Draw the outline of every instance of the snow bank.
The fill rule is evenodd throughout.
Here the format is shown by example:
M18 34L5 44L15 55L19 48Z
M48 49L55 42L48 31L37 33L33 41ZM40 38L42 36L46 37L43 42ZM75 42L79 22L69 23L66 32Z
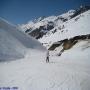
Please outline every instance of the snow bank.
M4 20L0 18L0 61L6 60L10 60L15 59L24 58L24 57L26 53L27 49L34 49L41 50L45 50L45 48L36 40L29 36L28 36L19 30L20 29L15 26Z

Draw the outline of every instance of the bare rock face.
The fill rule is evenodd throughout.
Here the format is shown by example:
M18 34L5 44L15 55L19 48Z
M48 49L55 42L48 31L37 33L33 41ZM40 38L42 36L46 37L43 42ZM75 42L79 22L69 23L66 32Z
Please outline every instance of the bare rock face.
M77 42L78 44L78 41L85 40L90 40L90 34L86 35L76 36L75 37L68 39L67 39L60 41L56 42L53 44L52 45L49 49L49 50L53 51L51 50L56 50L54 49L62 45L63 48L58 55L59 56L65 51L63 50L68 50L72 48Z

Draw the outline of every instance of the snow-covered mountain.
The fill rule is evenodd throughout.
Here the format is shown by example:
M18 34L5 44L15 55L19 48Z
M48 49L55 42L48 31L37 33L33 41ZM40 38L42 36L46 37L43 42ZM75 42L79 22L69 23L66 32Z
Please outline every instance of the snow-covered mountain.
M69 18L70 20L70 16L74 14L75 11L73 10L71 10L66 13L62 15L56 16L42 17L39 18L34 20L35 21L31 21L26 24L22 24L20 27L24 30L23 31L29 34L37 39L41 38L41 37L47 33L49 31L53 29L55 28L53 27L55 27L60 23L62 23L68 20Z
M27 50L32 49L43 50L44 48L38 41L29 36L28 36L24 33L19 30L19 28L18 28L14 25L13 25L1 18L0 19L0 61L9 60L24 58L27 52Z
M85 35L90 34L90 29L89 31L90 25L89 26L90 20L90 6L81 6L80 8L75 10L71 10L61 15L55 16L45 17L41 17L38 19L34 21L31 21L26 24L21 25L20 27L27 33L40 41L45 46L48 48L54 43L62 40L71 38L77 36L81 35Z
M90 90L90 29L89 31L90 25L89 27L90 19L90 10L86 9L86 7L81 8L76 11L72 10L67 13L63 14L59 16L51 16L47 18L45 17L40 17L37 21L37 19L23 26L20 27L27 32L25 33L31 34L37 39L37 35L41 34L41 30L44 34L38 38L39 41L50 50L54 50L49 52L49 59L50 59L49 63L46 63L46 50L39 42L28 35L20 31L21 29L0 18L0 88L1 90L5 89L12 90ZM56 55L61 53L60 51L64 52L63 53L60 57ZM1 62L1 61L6 60L5 62ZM62 15L65 18L61 18ZM61 17L58 20L57 17ZM9 62L8 63L9 60L14 60ZM34 31L35 35L33 35Z

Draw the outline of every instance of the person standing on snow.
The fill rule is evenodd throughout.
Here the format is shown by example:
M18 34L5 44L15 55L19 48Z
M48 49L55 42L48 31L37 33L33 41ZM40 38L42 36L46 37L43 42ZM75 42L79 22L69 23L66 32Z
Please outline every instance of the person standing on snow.
M49 50L47 50L46 59L46 63L50 62L49 61Z

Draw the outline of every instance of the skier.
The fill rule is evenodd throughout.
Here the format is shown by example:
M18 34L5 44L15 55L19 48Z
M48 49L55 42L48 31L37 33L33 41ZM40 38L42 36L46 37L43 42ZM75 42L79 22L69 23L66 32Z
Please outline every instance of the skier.
M49 51L48 49L46 56L46 63L50 62L49 61Z

